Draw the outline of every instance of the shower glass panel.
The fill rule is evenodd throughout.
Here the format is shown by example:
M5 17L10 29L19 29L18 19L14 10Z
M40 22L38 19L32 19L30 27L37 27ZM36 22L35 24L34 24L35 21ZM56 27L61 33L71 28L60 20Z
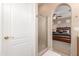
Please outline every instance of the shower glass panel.
M39 15L38 20L38 51L39 55L42 54L47 47L47 21L46 17L42 16Z

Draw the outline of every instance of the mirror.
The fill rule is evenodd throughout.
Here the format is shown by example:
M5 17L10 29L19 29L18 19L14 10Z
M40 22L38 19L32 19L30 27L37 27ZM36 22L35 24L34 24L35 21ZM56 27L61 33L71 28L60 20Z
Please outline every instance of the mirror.
M52 16L53 20L52 18L53 22L53 24L52 24L53 26L52 29L53 27L52 32L52 36L53 46L53 50L56 52L60 53L62 55L66 55L64 56L69 55L71 55L71 7L67 4L63 3L63 4L58 5L54 12L54 14Z

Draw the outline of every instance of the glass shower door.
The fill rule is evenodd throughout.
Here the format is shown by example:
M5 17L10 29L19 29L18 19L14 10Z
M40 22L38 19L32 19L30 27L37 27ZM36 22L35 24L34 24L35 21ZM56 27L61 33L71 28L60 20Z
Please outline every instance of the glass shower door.
M44 54L44 50L46 50L47 46L47 21L46 17L42 16L39 16L38 19L38 52L40 56L43 52Z

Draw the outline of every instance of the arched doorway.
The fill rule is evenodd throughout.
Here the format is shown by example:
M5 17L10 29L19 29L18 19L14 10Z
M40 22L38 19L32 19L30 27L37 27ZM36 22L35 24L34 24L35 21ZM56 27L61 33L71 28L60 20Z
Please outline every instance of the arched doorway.
M71 8L68 4L65 3L59 4L55 10L53 14L53 18L52 16L53 20L52 18L53 22L52 27L53 25L52 29L53 27L52 32L52 38L53 44L52 42L53 50L54 51L60 53L62 55L71 55L71 21L72 15Z

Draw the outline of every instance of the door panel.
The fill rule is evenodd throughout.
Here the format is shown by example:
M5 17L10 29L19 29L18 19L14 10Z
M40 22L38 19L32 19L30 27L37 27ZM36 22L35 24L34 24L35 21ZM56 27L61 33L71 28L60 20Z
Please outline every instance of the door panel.
M34 15L35 9L34 10L35 6L34 4L19 4L21 3L13 4L7 3L2 5L3 9L3 16L2 14L3 18L2 17L3 21L3 45L2 48L3 46L2 50L2 54L5 55L16 55L14 56L19 55L23 56L21 55L25 56L30 55L34 55L34 51L35 45L34 47L35 41L34 43L35 39L35 25L34 27L35 21L34 22L35 13ZM8 37L7 36L10 38L6 39L4 37Z

